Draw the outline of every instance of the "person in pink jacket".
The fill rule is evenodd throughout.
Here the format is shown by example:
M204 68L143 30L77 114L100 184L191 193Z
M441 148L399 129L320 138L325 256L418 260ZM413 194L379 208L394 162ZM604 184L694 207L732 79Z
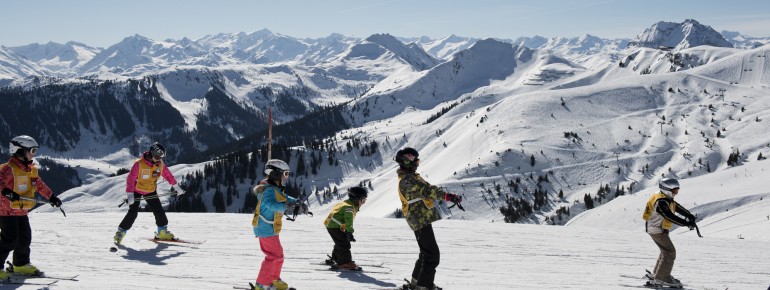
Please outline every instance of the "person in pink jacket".
M34 163L33 158L39 147L34 139L25 135L15 137L11 140L9 150L11 157L8 162L0 165L0 189L2 193L0 197L0 270L12 250L13 252L12 268L7 269L21 275L36 275L41 272L30 262L31 228L28 213L36 204L35 197L35 191L46 198L52 206L60 207L62 203L40 177ZM0 271L0 280L8 279L9 275L7 271Z
M149 150L143 153L141 158L137 159L127 176L126 191L127 198L125 202L129 205L129 209L119 226L114 238L115 244L120 244L137 217L140 203L136 199L144 199L153 212L158 230L155 238L163 240L171 240L175 239L174 235L167 229L168 221L164 210L156 192L157 186L157 180L162 176L172 187L172 191L175 191L177 195L181 195L185 193L178 185L173 175L165 164L162 159L165 155L165 147L156 142L150 146Z

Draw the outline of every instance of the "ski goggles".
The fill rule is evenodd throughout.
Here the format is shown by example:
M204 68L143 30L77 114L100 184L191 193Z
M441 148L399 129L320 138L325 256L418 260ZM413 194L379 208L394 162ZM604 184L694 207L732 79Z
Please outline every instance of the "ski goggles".
M33 148L28 149L28 151L30 154L35 155L37 153L38 149L37 147L33 147Z
M289 177L290 175L290 171L283 171L283 176L285 177Z

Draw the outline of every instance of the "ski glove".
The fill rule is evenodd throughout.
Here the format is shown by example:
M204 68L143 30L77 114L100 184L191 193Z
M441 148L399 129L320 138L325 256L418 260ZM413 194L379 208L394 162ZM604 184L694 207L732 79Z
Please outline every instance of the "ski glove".
M462 201L462 197L458 195L449 193L446 193L445 196L445 201L446 201L454 203L461 203Z
M132 205L134 202L135 201L134 194L133 192L128 192L126 193L127 195L126 202L128 205Z
M348 240L348 241L352 242L356 242L356 240L353 235L354 234L350 232L346 232L346 236Z
M185 191L180 188L177 184L176 184L171 187L172 191L175 191L178 196L185 194Z
M17 201L20 199L20 195L12 190L7 188L4 188L2 191L2 195L3 195L12 201Z
M53 195L51 195L51 197L49 199L49 203L50 203L52 207L59 207L62 205L62 201L57 197Z

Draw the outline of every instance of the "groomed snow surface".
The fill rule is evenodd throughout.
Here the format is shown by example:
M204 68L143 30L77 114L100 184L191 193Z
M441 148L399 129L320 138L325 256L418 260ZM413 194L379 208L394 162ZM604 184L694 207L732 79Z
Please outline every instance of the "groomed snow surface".
M158 244L148 240L155 229L152 213L142 212L124 240L125 247L114 253L109 251L115 229L123 217L122 213L70 213L64 218L61 213L31 212L30 217L33 230L32 263L52 275L79 274L78 281L58 281L49 289L227 289L254 281L263 258L257 239L251 234L251 214L169 214L169 229L182 239L205 240L201 245ZM640 224L624 230L611 230L580 226L551 226L493 223L482 221L441 220L433 225L442 255L435 282L446 289L622 289L629 285L641 285L643 280L620 277L624 275L642 276L645 269L653 269L659 251ZM314 264L323 261L334 245L321 222L327 213L317 212L314 217L299 216L296 222L285 221L281 239L285 252L282 278L297 289L395 289L410 275L419 251L414 236L404 220L361 216L356 221L356 240L352 250L354 260L372 272L334 272ZM765 240L712 238L702 229L706 237L698 238L695 232L677 231L671 236L678 250L673 274L691 289L765 289L770 283L770 244ZM37 289L42 286L22 286L18 289ZM1 285L1 289L17 289L7 285ZM382 267L364 266L383 263ZM764 222L766 230L770 222Z

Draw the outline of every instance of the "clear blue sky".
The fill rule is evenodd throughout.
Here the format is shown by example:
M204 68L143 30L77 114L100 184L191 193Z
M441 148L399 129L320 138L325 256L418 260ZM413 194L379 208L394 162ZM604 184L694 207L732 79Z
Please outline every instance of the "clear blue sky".
M719 31L726 30L737 31L749 36L770 37L770 0L733 0L725 1L701 0L647 0L643 1L611 0L398 0L367 1L359 0L221 0L213 1L191 0L9 0L0 2L0 45L15 46L37 43L75 41L98 47L106 47L136 33L156 40L189 38L196 39L209 34L224 33L251 32L265 28L273 32L295 37L323 37L333 33L362 37L377 33L385 33L405 37L427 36L437 38L452 34L482 38L491 37L513 39L520 36L578 36L586 33L605 38L632 38L658 21L681 22L690 17Z

